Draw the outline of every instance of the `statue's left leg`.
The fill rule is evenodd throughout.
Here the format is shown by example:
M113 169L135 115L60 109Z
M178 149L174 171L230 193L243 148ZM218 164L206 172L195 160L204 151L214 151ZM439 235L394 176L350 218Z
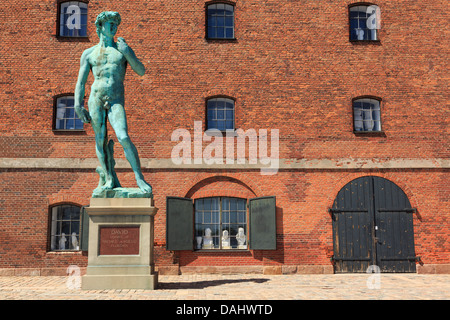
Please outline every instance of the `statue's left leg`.
M116 103L110 109L108 113L108 117L109 121L115 132L118 139L119 143L123 146L125 155L132 168L132 169L135 174L137 184L141 191L148 193L152 193L152 189L151 185L146 182L142 173L140 162L137 150L135 146L132 142L128 134L126 116L124 108L122 104Z

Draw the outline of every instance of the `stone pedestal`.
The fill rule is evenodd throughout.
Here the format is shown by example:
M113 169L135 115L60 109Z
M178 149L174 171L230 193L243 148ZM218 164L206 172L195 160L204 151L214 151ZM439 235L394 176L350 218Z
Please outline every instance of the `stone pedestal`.
M86 210L89 217L89 232L88 265L86 271L86 275L82 277L82 289L90 290L107 289L157 289L158 276L154 269L153 247L154 243L154 216L158 209L153 206L153 199L149 198L91 198L90 206Z

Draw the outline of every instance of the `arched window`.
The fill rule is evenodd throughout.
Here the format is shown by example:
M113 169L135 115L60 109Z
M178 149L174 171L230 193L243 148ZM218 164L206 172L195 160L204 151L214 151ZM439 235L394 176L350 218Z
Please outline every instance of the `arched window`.
M80 120L75 112L74 105L74 95L65 95L61 96L54 97L54 121L53 130L84 130L83 122Z
M231 3L227 3L216 2L214 3L210 3L206 5L206 39L235 39L234 24L234 5Z
M207 100L207 105L206 109L207 113L206 129L216 129L222 131L231 130L235 130L235 103L233 99L222 97L215 98L211 98Z
M195 231L196 249L247 249L247 199L224 197L212 197L206 198L196 199L194 203L195 213Z
M274 196L249 199L217 196L219 197L198 198L194 201L189 198L167 197L166 202L166 250L198 250L207 249L216 250L221 249L225 250L229 249L276 250L276 200Z
M80 228L80 207L72 204L62 204L51 208L50 237L50 250L53 251L67 250L74 251L80 250L79 244L80 242L79 234Z
M381 99L377 98L367 97L362 97L353 99L354 132L377 132L381 131L381 124L380 103Z
M380 27L380 10L378 6L369 4L354 4L349 7L350 41L358 41L367 40L371 41L378 40L378 36L377 31Z
M88 6L87 3L78 1L68 1L59 3L59 36L64 37L87 37L87 10Z

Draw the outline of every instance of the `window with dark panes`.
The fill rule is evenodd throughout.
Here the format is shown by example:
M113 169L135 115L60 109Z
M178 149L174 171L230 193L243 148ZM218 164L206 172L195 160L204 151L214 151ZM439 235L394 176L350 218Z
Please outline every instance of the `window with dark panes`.
M380 101L376 99L370 98L360 98L353 101L354 127L354 132L372 132L381 131Z
M195 249L247 249L247 218L246 199L223 197L214 197L212 198L206 198L196 199L194 204L195 210Z
M76 1L68 1L60 4L59 13L59 36L68 37L87 37L87 10L88 6L87 3Z
M350 36L350 40L378 40L377 34L377 30L380 22L380 16L378 7L374 5L356 5L350 7L349 10Z
M230 130L234 130L235 128L234 116L235 114L234 110L235 108L233 99L223 98L212 98L207 101L207 116L206 129L217 129L221 131Z
M73 250L75 251L80 250L80 241L79 237L80 223L80 207L72 205L60 205L52 208L51 211L51 225L50 230L51 234L50 239L50 247L51 251L66 250Z
M207 249L214 250L240 249L261 250L276 250L276 200L274 196L246 199L231 197L219 197L193 199L188 198L172 197L166 197L166 250L203 250Z
M229 4L223 3L216 3L207 5L207 39L234 39L234 6Z
M55 113L55 117L54 130L83 130L84 126L82 121L80 120L75 112L74 103L74 96L61 96L56 99Z

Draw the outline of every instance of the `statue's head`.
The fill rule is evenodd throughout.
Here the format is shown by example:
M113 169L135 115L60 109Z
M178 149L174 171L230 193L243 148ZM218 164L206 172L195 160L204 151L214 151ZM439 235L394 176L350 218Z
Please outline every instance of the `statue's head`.
M95 22L97 29L97 33L100 38L101 33L104 33L106 35L111 36L113 37L117 31L117 28L121 21L121 18L119 13L118 12L108 11L104 11L98 15Z

